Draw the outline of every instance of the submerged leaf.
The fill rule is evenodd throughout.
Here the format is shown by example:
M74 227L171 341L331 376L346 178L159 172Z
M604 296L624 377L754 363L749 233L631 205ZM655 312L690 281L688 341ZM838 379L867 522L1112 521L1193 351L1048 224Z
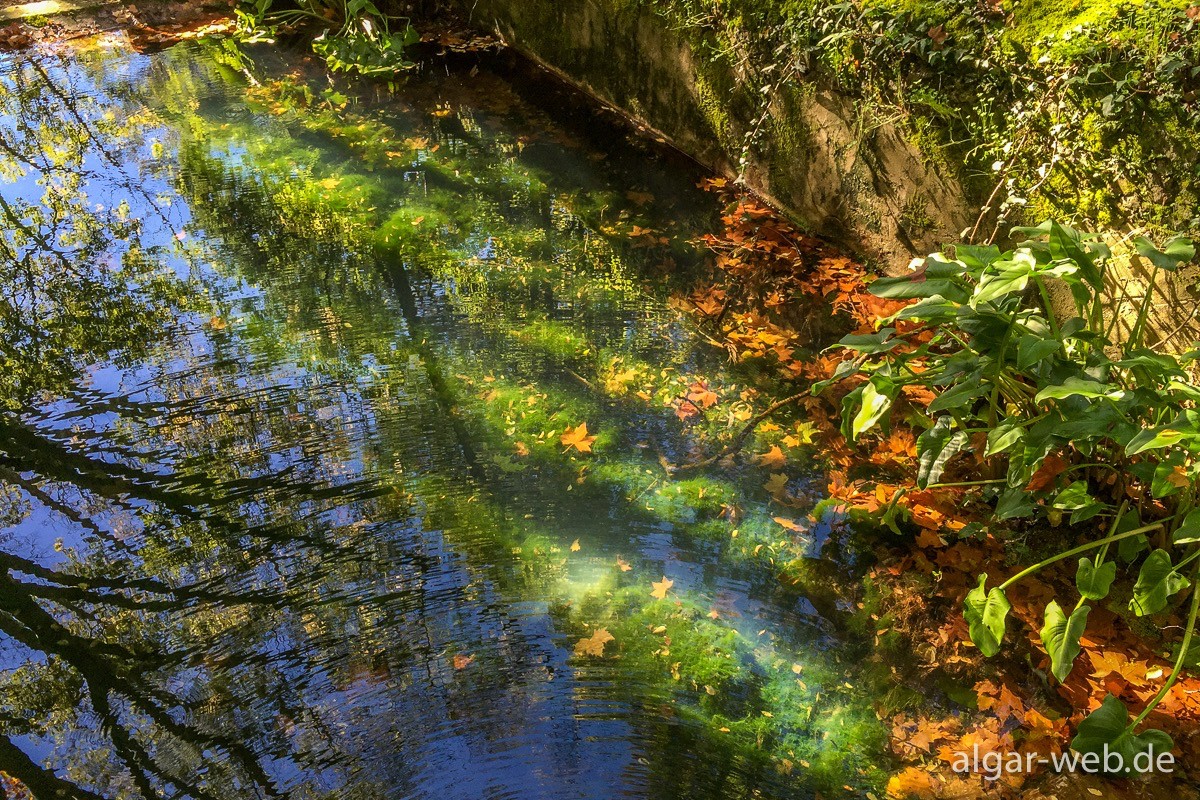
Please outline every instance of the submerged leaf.
M605 628L598 628L591 637L585 638L578 641L575 646L574 650L575 656L580 656L587 655L597 657L603 657L604 648L607 642L614 641L615 637Z

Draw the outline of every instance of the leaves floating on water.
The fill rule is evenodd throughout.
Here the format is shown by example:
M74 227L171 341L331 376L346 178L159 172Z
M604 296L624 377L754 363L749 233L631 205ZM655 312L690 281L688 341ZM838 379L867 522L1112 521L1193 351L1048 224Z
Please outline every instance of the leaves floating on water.
M675 583L664 576L660 582L652 582L653 589L650 595L657 599L665 599L668 591Z
M592 446L596 439L594 435L588 436L587 422L583 422L577 428L572 428L568 427L561 437L561 444L568 449L573 447L580 452L591 452Z
M576 656L582 656L587 655L602 658L605 646L608 642L616 640L606 628L599 628L590 637L579 640L575 645L574 652Z

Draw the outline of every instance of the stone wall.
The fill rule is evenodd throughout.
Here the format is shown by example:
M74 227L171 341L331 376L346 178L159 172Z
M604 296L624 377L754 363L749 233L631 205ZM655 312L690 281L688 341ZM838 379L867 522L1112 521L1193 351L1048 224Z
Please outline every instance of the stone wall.
M740 157L746 152L745 178L749 187L808 228L878 262L886 272L903 268L912 256L927 253L974 223L977 206L947 170L923 155L894 123L881 119L846 96L800 79L780 82L784 85L770 94L765 108L735 69L697 55L689 30L674 29L648 6L626 0L444 0L473 25L498 34L514 48L655 131L713 170L731 177L738 172ZM756 145L744 152L747 134L757 125L761 132ZM747 60L743 69L757 68Z

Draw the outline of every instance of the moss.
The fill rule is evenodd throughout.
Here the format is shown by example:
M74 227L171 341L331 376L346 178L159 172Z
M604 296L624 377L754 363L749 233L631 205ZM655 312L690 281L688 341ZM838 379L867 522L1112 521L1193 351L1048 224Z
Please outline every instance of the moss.
M713 134L723 146L727 146L735 139L735 133L725 106L729 95L720 95L713 87L708 78L699 72L694 75L694 84L698 105L707 122Z

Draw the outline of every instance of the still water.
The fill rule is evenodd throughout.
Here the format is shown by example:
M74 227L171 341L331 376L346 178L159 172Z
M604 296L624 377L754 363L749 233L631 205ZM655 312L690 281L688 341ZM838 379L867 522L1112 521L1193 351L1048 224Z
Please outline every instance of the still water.
M868 644L874 626L859 613L860 570L843 527L778 499L821 492L820 471L800 459L670 474L662 467L712 453L711 435L746 420L761 377L708 342L670 298L690 292L712 268L697 240L721 211L691 165L503 64L433 62L396 89L335 81L299 55L209 41L145 55L112 38L67 51L0 56L0 194L3 216L0 404L0 766L43 797L330 798L758 798L860 796L877 787L888 766Z

